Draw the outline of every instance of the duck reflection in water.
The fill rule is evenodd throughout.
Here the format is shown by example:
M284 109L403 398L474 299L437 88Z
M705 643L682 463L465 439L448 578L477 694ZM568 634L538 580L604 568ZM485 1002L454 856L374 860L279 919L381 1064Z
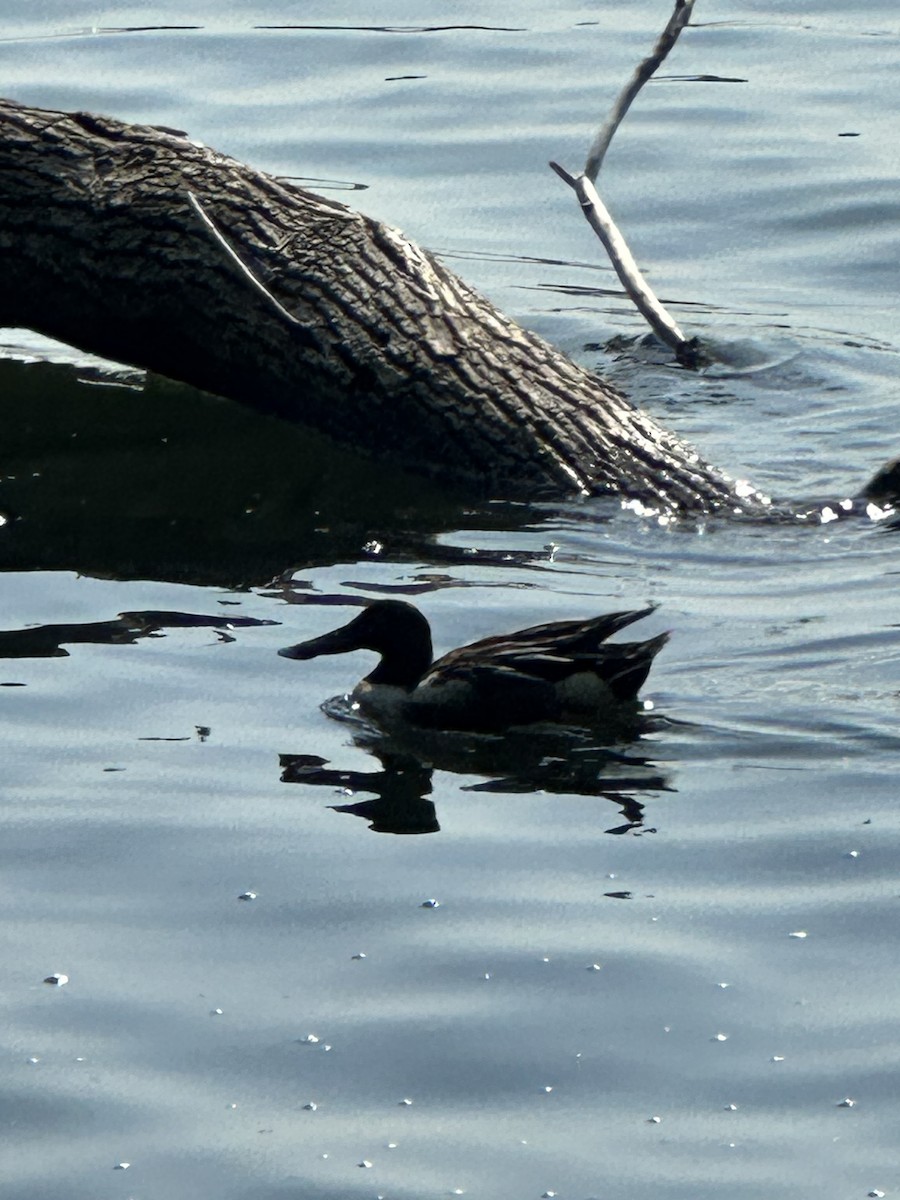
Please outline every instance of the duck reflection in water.
M436 832L439 827L431 795L433 768L486 779L465 790L508 793L548 792L603 796L619 804L627 823L609 832L635 831L643 826L643 808L635 794L669 789L666 779L649 761L612 748L640 737L649 723L636 697L667 634L636 643L609 643L608 637L655 610L620 612L584 621L555 622L476 642L433 661L428 621L411 605L398 601L375 601L345 627L278 652L285 657L301 660L363 648L379 653L379 665L348 695L322 704L327 715L354 725L354 743L378 756L383 770L372 772L340 771L316 755L281 755L282 781L335 787L352 796L362 790L375 798L331 807L369 819L373 830L400 833Z
M370 731L353 736L355 744L376 756L382 769L371 771L343 770L329 766L327 760L313 754L280 754L281 782L327 787L345 796L348 802L328 806L333 810L367 819L372 831L399 834L435 833L440 830L435 804L431 799L434 770L486 777L480 782L463 786L463 791L503 794L546 794L598 796L618 805L625 822L605 831L611 834L654 832L644 826L644 807L637 796L674 790L666 777L650 760L580 741L574 728L569 739L560 734L551 744L541 738L465 738L461 744L459 734L452 735L453 745L434 762L421 759L387 739ZM357 793L367 793L371 799L356 800Z
M417 834L438 832L440 828L434 803L426 798L431 794L433 768L410 758L385 752L378 754L383 770L370 772L346 771L329 768L325 759L315 755L281 754L279 758L282 769L281 782L323 786L338 790L349 798L359 792L372 793L373 799L329 806L333 811L348 813L369 820L372 831L399 834Z

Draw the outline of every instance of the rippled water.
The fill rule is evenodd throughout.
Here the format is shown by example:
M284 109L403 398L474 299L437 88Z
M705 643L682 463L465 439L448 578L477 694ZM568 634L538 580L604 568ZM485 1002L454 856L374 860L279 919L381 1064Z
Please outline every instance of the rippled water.
M163 384L102 387L83 359L4 330L0 365L3 618L0 696L7 728L0 851L4 944L0 1176L15 1200L427 1197L713 1198L841 1200L900 1187L896 954L898 660L896 535L888 522L654 524L603 500L550 506L466 505L324 449L304 434ZM4 91L20 101L172 125L262 168L307 179L415 236L516 317L608 374L717 464L815 512L852 494L897 447L897 10L892 4L697 2L696 22L620 130L600 182L642 265L684 325L718 348L718 362L701 376L682 373L650 346L547 159L579 167L591 130L669 13L666 3L418 6L390 0L376 13L355 2L97 5L0 0ZM367 670L365 655L287 663L275 650L341 624L365 596L412 597L432 620L437 650L532 623L657 602L645 632L673 631L644 692L653 704L640 738L625 745L568 747L565 770L526 751L381 759L318 708Z

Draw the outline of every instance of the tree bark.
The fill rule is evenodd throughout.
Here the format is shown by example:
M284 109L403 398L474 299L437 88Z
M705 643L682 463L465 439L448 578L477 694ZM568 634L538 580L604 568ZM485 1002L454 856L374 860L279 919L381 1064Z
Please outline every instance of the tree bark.
M217 153L176 132L84 113L54 112L0 100L0 326L24 326L105 357L128 363L308 425L338 440L444 481L489 494L531 498L575 492L614 493L668 510L748 509L760 501L736 491L731 481L606 384L533 334L520 328L431 256L388 226ZM297 322L285 319L221 248L189 201L191 192L253 274Z

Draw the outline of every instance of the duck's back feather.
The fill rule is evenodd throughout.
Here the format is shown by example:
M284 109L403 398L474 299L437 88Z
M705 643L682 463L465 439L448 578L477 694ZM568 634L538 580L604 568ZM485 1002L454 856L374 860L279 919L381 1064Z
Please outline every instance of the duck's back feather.
M649 673L654 656L667 641L667 633L639 643L605 643L611 634L654 611L650 610L612 614L586 621L554 622L482 640L453 651L436 661L412 694L405 709L407 719L419 725L489 730L568 718L602 718L612 707L633 704Z

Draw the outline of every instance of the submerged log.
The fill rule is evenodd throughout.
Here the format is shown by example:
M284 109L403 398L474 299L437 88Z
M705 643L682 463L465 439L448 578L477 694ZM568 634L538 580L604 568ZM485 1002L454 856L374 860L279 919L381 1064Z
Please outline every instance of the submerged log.
M175 130L133 125L91 114L55 112L0 100L0 326L24 326L98 355L137 366L301 423L405 467L487 494L532 498L569 492L614 493L665 509L712 510L758 503L681 441L627 402L620 393L538 337L520 328L434 258L388 226L211 150ZM255 278L291 316L286 318L229 256L192 205L191 193Z

